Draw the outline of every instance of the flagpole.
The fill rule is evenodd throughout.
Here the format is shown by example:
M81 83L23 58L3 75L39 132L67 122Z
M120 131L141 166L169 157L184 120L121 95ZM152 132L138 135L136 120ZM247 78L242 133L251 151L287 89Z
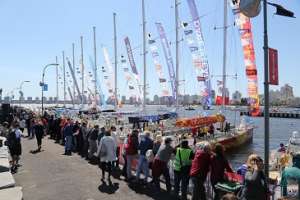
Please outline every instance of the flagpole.
M75 69L75 45L76 44L72 43L72 58L73 70L74 74L76 72ZM75 96L75 81L73 81L73 94L74 104L76 100L74 99L76 99Z
M117 39L116 24L116 13L113 13L114 30L114 58L115 56L114 60L115 64L114 62L115 68L115 110L117 110L118 103L117 88L118 90L117 83Z
M81 69L82 83L81 81L82 85L81 100L82 108L85 102L84 101L84 63L83 48L83 36L80 37L81 51Z

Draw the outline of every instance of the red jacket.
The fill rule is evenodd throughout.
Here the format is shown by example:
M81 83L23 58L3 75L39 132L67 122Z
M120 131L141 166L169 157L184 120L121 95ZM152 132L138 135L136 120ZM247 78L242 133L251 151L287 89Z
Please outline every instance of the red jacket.
M207 173L209 172L210 164L211 158L210 160L211 155L208 153L206 153L202 150L197 150L194 158L192 162L190 173L190 176L199 176L204 179L206 179Z

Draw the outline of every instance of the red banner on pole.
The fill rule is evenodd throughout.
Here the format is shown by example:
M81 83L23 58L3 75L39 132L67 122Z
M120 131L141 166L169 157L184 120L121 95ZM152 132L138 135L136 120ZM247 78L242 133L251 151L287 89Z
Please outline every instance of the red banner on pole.
M269 84L274 85L278 85L278 55L278 51L275 49L269 48Z

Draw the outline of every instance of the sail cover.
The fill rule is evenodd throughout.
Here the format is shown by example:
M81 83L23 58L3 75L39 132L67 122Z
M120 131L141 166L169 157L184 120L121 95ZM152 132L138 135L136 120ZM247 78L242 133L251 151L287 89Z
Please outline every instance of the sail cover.
M191 40L193 40L192 35L190 32L191 30L185 32L185 36L190 39L189 49L191 50L193 59L193 63L196 69L197 73L197 79L200 84L201 84L201 88L202 104L205 106L210 107L211 105L211 87L209 71L209 66L207 57L205 53L205 47L203 35L202 33L200 20L197 8L194 0L187 0L187 1L192 18L193 23L195 31L195 33L197 41L197 45Z
M239 30L242 46L243 47L244 61L246 68L246 74L248 81L248 94L249 98L250 110L252 116L256 116L259 115L260 111L259 103L258 86L258 81L256 64L254 46L253 41L253 37L250 18L247 17L241 13L239 9L239 5L240 1L238 0L232 0L231 3L231 7L232 5L233 12L236 18L236 24Z

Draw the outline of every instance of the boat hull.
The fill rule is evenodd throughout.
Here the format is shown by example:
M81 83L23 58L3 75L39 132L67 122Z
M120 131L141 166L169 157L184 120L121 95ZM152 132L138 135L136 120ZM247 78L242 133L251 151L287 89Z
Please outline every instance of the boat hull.
M244 131L239 132L235 134L235 135L220 139L221 140L215 141L218 143L222 144L225 148L226 151L229 151L238 148L242 147L245 144L252 142L253 138L253 128L249 128Z

